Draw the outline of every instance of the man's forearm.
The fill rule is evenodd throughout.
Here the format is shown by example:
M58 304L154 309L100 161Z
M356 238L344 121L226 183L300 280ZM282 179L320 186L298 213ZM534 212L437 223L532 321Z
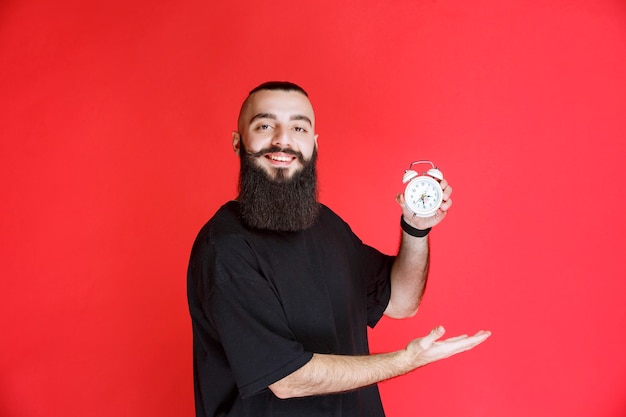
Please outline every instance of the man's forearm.
M407 360L405 350L389 353L372 355L354 356L315 354L311 360L301 368L284 378L269 387L278 398L288 398L329 394L350 391L377 383L409 372L412 368Z
M426 284L428 276L429 260L429 244L428 237L417 238L409 235L403 231L401 245L398 254L394 262L391 273L391 295L389 304L384 314L393 318L404 318L412 316L417 312Z

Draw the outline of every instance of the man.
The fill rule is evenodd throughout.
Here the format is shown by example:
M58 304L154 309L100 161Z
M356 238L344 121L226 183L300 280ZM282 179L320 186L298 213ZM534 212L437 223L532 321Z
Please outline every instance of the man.
M200 232L192 250L188 274L188 298L193 327L195 397L197 416L384 416L376 383L407 373L419 367L469 349L483 342L491 334L485 331L441 341L445 329L437 326L428 336L411 341L405 349L385 354L369 354L366 326L374 327L383 314L395 318L411 317L417 312L427 279L429 255L428 231L444 219L451 204L451 187L443 179L444 201L437 213L429 218L415 217L405 205L403 195L396 196L402 210L402 241L397 257L387 256L361 242L338 216L317 201L315 115L306 93L300 86L286 82L268 82L254 89L243 103L238 120L238 131L232 133L232 142L241 164L238 200L225 203Z

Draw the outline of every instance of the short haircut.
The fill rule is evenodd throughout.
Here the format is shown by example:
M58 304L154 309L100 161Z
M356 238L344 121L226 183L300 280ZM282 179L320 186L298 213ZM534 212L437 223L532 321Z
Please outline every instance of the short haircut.
M292 91L296 91L301 93L308 97L307 92L303 88L296 84L291 82L285 81L269 81L261 84L250 91L249 96L259 91L264 90L271 90Z

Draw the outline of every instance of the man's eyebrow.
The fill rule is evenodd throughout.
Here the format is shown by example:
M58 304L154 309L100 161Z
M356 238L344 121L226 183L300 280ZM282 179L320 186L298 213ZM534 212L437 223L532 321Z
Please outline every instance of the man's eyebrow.
M311 121L308 117L304 115L297 114L290 117L291 122L292 121L301 120L308 122L308 124L312 126L312 122Z
M265 118L270 119L277 119L276 115L269 113L259 113L257 114L251 118L250 123L257 119L261 119Z
M258 119L269 119L276 120L277 118L278 117L274 114L270 113L258 113L251 118L250 123ZM309 117L300 114L296 114L291 116L289 120L292 121L296 121L301 120L306 122L310 125L312 126L312 123Z

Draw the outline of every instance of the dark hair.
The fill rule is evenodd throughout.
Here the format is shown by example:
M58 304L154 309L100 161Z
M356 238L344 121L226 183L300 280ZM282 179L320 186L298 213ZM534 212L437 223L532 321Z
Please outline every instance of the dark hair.
M308 97L307 92L301 87L294 83L286 81L270 81L263 83L256 87L250 91L249 96L256 92L262 90L272 90L293 91L297 91L303 94Z

